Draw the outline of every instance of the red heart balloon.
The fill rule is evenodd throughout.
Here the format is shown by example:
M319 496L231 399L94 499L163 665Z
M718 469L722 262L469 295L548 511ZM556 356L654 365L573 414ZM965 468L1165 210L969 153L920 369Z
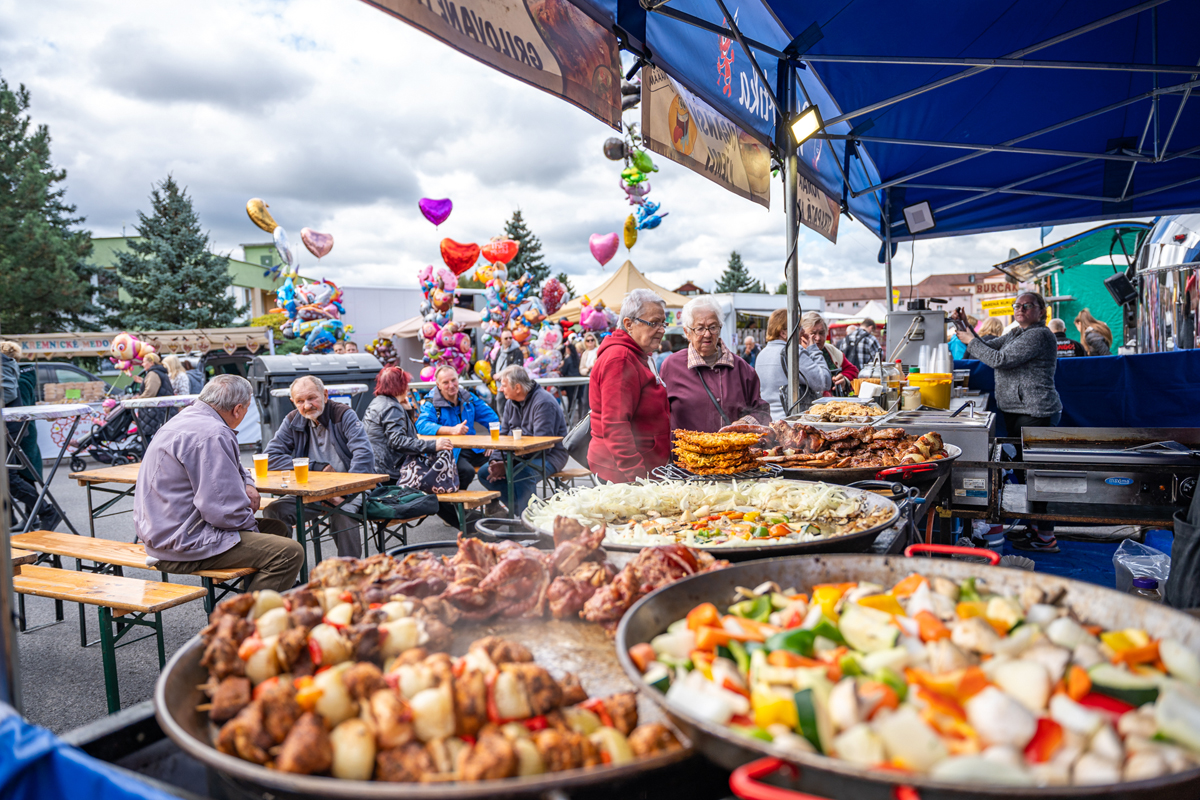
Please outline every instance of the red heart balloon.
M481 250L478 244L462 244L447 238L440 242L440 251L444 262L455 275L461 275L472 268L478 260Z
M482 253L485 258L492 263L499 262L506 265L517 255L520 246L518 241L506 239L494 239L482 247Z

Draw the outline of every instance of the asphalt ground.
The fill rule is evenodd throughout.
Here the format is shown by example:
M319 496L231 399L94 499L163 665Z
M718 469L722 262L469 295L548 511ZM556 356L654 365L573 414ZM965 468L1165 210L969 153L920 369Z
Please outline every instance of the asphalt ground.
M23 714L31 721L59 734L107 715L107 709L100 646L80 647L78 604L64 603L64 622L17 635L17 641ZM139 629L130 634L131 638L144 632L151 635L147 639L116 648L116 661L122 709L152 698L159 671L156 643L150 629ZM207 619L201 600L164 610L162 618L167 659L205 626ZM86 489L67 477L70 471L64 463L51 485L51 491L78 532L87 536L88 522ZM132 514L125 513L96 520L96 534L99 538L129 542L134 541ZM409 544L453 540L458 533L436 517L430 517L409 533ZM54 600L36 597L25 597L26 625L31 628L54 621ZM99 639L97 607L84 606L89 642ZM161 576L154 571L125 568L125 577L159 581ZM199 586L200 579L182 575L172 576L172 582ZM113 511L132 509L132 498L122 501ZM251 452L241 454L246 467L253 471ZM74 569L75 560L63 558L63 568ZM312 547L308 547L309 569L315 565ZM324 555L329 556L334 544L324 543ZM70 532L63 523L56 530ZM89 462L88 469L101 466Z

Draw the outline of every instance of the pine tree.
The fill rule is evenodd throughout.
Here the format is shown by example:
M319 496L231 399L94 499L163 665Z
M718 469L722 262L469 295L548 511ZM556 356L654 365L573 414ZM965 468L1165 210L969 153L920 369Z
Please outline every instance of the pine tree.
M787 293L787 282L782 282L776 287L775 294L786 295Z
M56 332L85 326L97 310L92 301L94 290L89 280L96 270L85 260L93 248L89 232L73 228L85 220L74 216L75 206L63 202L66 172L52 167L48 127L42 125L30 132L30 94L22 84L15 92L0 77L0 299L0 330L11 334Z
M139 212L136 230L140 238L126 240L131 252L119 253L112 280L128 297L113 298L110 321L113 326L137 330L163 330L230 326L239 315L234 299L226 293L232 284L226 258L209 252L209 236L201 231L199 219L186 192L169 176L151 190L152 216Z
M508 265L508 275L514 279L519 277L526 271L530 273L534 286L540 286L550 274L550 266L544 263L541 251L542 245L540 239L529 230L524 221L520 210L515 210L510 220L505 226L505 236L520 243L520 248L517 255Z
M767 293L765 285L760 281L751 277L744 264L740 255L737 251L732 251L725 271L717 282L714 291L718 293L730 293L734 292L751 293Z
M565 290L564 303L568 300L573 299L576 295L576 291L565 272L560 272L555 276L563 285Z

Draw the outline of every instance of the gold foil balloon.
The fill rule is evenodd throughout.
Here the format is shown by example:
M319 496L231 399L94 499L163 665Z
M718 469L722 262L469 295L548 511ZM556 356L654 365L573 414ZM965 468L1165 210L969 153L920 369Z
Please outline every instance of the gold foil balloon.
M634 215L630 214L624 224L624 243L627 249L631 249L636 243L638 236L637 224Z
M260 198L253 198L247 202L246 208L247 213L253 223L260 228L265 231L272 234L279 225L272 217L268 210L269 206Z
M489 389L494 394L498 393L496 383L492 374L492 368L490 363L485 360L478 360L474 366L474 371L476 375Z

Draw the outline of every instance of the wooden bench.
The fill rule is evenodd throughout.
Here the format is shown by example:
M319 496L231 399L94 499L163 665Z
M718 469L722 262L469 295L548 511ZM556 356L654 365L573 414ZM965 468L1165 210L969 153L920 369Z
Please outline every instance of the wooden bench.
M165 650L160 613L166 609L205 597L204 588L37 566L23 566L20 574L13 577L13 588L18 594L52 598L58 602L67 601L97 606L99 615L102 659L108 710L110 714L121 710L115 658L115 648L148 638L149 634L122 642L123 637L136 627L147 627L152 629L156 638L160 671L165 665Z
M13 575L20 574L20 567L24 565L35 563L39 556L37 553L15 548L10 548L10 559L13 569Z
M595 485L595 481L593 475L589 469L568 467L551 475L545 483L545 492L547 496L555 492L564 490L574 486L576 480L587 478Z
M485 505L500 498L500 492L488 490L473 491L469 490L437 495L439 503L447 503L456 505L459 522L459 529L466 532L466 511ZM398 539L403 547L408 545L407 534L410 529L420 524L427 517L417 517L408 519L381 520L376 530L376 541L379 552L384 552L388 541L393 538Z
M110 570L120 577L124 567L156 570L156 567L147 565L144 545L50 531L35 531L11 537L13 546L45 555L78 559L78 569L94 572L106 572ZM237 584L258 571L248 567L233 569L203 570L192 573L201 579L205 595L204 607L207 613L211 613L220 599L231 591L239 591ZM83 560L93 562L100 566L94 568L82 567ZM169 572L162 574L163 583L169 581ZM83 623L81 610L81 636L85 636Z

